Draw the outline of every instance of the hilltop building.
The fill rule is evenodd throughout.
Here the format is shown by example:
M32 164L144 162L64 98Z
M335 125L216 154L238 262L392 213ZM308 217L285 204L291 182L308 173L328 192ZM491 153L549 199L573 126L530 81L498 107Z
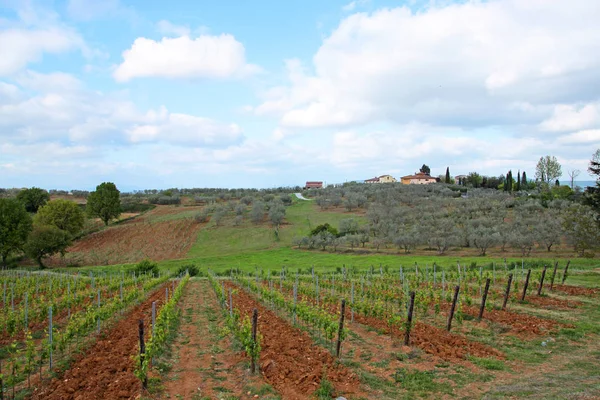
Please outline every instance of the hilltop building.
M383 175L381 176L372 178L364 181L366 183L393 183L398 181L392 176L390 175Z
M323 182L321 181L307 181L305 186L304 189L319 188L323 188Z
M438 178L432 177L428 174L423 172L418 172L413 175L409 175L401 177L401 183L404 184L425 184L436 183L438 180Z

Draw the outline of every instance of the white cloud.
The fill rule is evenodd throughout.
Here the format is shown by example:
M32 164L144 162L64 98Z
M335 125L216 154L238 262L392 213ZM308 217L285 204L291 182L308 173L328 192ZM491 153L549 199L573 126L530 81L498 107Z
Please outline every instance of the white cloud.
M215 146L230 145L242 139L242 132L240 127L236 124L224 124L210 119L183 114L171 113L165 115L153 124L136 125L126 131L129 140L133 143L155 141L194 146L195 147L210 147Z
M578 105L572 105L562 104L554 107L553 115L549 118L543 121L540 125L540 129L544 131L558 132L565 131L571 131L583 129L595 126L600 126L600 103L592 103L594 104Z
M586 144L600 146L600 129L590 129L576 132L563 136L558 139L558 142L565 145L577 145Z
M157 23L157 28L158 32L164 35L173 36L189 36L191 31L189 27L186 26L176 25L166 20L162 20Z
M279 115L282 126L295 127L341 127L377 121L394 121L402 123L413 120L436 124L481 126L520 122L533 122L528 111L514 108L514 104L531 104L537 107L547 104L566 103L596 98L600 84L600 24L600 7L589 7L588 0L574 0L569 2L529 0L497 0L486 2L467 2L439 7L431 6L417 13L407 8L382 9L373 13L359 13L346 17L325 40L314 56L310 70L296 61L286 63L290 84L275 88L255 110L257 114Z
M188 78L219 78L242 77L258 72L260 67L246 63L244 46L231 35L223 34L218 36L202 35L196 38L185 36L174 38L163 38L159 42L145 38L137 38L130 49L123 52L123 63L118 66L113 75L118 82L125 82L134 78L145 77Z
M213 119L168 111L164 106L141 113L132 102L117 94L104 94L90 91L84 88L82 83L71 75L63 73L42 74L37 72L28 71L17 76L15 81L20 87L0 81L0 136L6 140L23 143L69 141L76 144L115 144L126 145L130 143L153 142L191 146L219 147L234 144L243 140L242 129L236 124L219 122Z
M58 27L48 27L50 28L32 29L23 29L13 28L4 30L0 30L0 47L2 55L0 58L0 76L13 74L33 62L40 61L44 53L56 54L67 52L79 48L84 49L84 43L80 36L76 32L69 29Z

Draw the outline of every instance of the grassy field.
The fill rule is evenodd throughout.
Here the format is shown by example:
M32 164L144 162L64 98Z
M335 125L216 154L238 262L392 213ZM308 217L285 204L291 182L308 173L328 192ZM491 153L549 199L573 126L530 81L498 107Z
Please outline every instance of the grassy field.
M274 229L266 222L256 225L245 218L242 224L235 226L233 217L224 218L217 227L212 221L199 230L195 241L184 258L172 260L164 260L159 263L160 267L166 270L176 269L183 265L193 264L204 269L210 268L218 272L230 268L275 270L285 266L293 270L306 269L313 266L317 269L333 269L344 266L362 269L383 266L397 271L400 267L411 268L416 263L422 266L435 264L445 268L455 268L457 261L463 265L490 266L493 262L502 269L505 256L507 263L526 264L552 264L557 259L561 268L566 264L567 258L571 260L570 270L588 270L600 267L599 259L576 258L570 249L564 248L549 253L541 249L534 250L531 257L523 258L513 252L501 253L497 251L490 251L490 255L482 257L476 251L452 250L441 256L435 251L422 250L408 254L396 249L386 249L380 252L359 248L354 251L345 250L334 253L329 251L298 249L292 245L294 238L305 236L317 225L327 223L336 227L343 218L355 218L361 223L367 223L363 212L346 212L341 209L333 210L322 210L312 201L300 201L295 199L293 204L286 208L286 219L280 230L279 239L275 238ZM147 216L154 223L191 218L199 211L200 207L173 206ZM78 269L112 270L131 267L130 265L86 266Z

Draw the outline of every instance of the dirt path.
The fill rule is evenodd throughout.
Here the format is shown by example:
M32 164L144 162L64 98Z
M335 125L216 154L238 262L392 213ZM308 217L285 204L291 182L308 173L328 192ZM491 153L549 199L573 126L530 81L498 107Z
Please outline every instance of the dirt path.
M39 399L62 400L69 399L127 399L139 397L141 390L141 383L135 376L132 356L138 351L138 320L143 318L146 324L146 332L151 321L151 305L153 301L157 301L157 308L161 307L164 302L164 285L149 296L149 298L132 310L109 331L102 334L94 345L82 356L73 362L70 369L64 373L63 377L53 379L47 386L37 389L33 392L32 399Z
M265 383L258 375L252 376L242 363L243 356L231 350L231 344L223 330L224 321L215 296L207 280L192 280L188 284L180 305L183 312L180 328L173 347L173 368L163 381L164 391L161 398L194 399L206 398L215 399L228 398L249 399L259 392L263 394L269 394L270 390L264 387Z

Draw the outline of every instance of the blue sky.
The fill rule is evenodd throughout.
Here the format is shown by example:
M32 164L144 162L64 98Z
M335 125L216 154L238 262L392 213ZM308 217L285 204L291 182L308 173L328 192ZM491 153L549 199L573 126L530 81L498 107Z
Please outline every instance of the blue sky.
M264 187L300 185L308 179L336 183L390 173L397 177L415 172L425 162L436 176L448 167L453 175L475 171L492 176L523 169L533 177L536 161L545 154L555 155L563 165L564 181L569 171L581 170L578 180L588 180L587 163L600 144L600 3L594 0L396 1L184 1L0 0L0 187L91 188L103 181L112 181L124 190L177 187Z

